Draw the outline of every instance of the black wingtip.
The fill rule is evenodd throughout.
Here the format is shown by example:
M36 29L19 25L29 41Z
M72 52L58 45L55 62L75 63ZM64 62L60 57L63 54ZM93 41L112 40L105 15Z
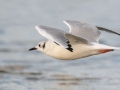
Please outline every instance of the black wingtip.
M101 27L96 26L97 28L98 29L102 31L104 31L115 34L120 36L120 33L118 33L114 31Z
M68 46L67 44L68 48L65 48L68 50L72 52L73 52L73 49L69 41L67 41Z
M71 52L73 52L73 49L71 48L65 48Z

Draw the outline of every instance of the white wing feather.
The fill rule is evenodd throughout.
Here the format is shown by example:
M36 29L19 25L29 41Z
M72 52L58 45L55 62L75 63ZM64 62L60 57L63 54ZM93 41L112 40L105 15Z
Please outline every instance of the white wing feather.
M73 35L71 35L61 30L54 28L46 26L37 26L35 27L41 35L52 41L57 43L62 46L70 50L72 50L72 47L68 39L68 38L72 38L72 36L74 40L75 39L87 44L88 44L88 41L83 38L77 37Z
M54 28L46 26L37 26L35 27L41 35L54 42L54 41L59 44L65 47L65 48L69 48L68 47L66 42L68 42L68 40L65 35L65 32L61 30Z
M89 41L94 42L98 42L99 38L100 32L95 26L90 25L86 23L79 22L79 21L65 20L66 21L62 21L70 28L70 31L69 32L74 35L78 37L82 37Z

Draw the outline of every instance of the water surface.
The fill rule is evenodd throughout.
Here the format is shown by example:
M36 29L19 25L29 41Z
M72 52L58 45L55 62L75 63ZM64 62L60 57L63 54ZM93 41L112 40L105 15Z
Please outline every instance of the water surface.
M68 27L61 21L69 19L72 20L76 20L89 23L91 24L108 28L120 33L119 29L120 23L120 4L119 6L120 1L118 0L70 0L39 0L22 0L18 1L14 0L9 1L7 0L1 0L0 3L0 61L0 89L3 90L119 90L120 86L120 51L116 51L108 53L102 55L94 56L86 58L73 61L62 61L54 59L38 51L28 52L28 49L32 47L37 45L41 41L46 40L44 37L40 36L38 32L34 29L35 25L45 25L55 27L63 30L68 32ZM115 35L103 32L100 38L100 42L109 45L120 46L120 37Z

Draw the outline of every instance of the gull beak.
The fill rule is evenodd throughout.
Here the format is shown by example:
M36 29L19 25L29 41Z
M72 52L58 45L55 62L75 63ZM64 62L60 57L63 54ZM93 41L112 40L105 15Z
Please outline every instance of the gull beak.
M32 47L34 48L30 48L29 51L36 50L38 48Z

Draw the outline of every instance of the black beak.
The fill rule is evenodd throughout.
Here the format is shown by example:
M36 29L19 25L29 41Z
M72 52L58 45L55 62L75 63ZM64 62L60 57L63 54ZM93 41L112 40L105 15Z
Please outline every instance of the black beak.
M32 47L34 48L30 48L29 51L36 50L38 48Z

